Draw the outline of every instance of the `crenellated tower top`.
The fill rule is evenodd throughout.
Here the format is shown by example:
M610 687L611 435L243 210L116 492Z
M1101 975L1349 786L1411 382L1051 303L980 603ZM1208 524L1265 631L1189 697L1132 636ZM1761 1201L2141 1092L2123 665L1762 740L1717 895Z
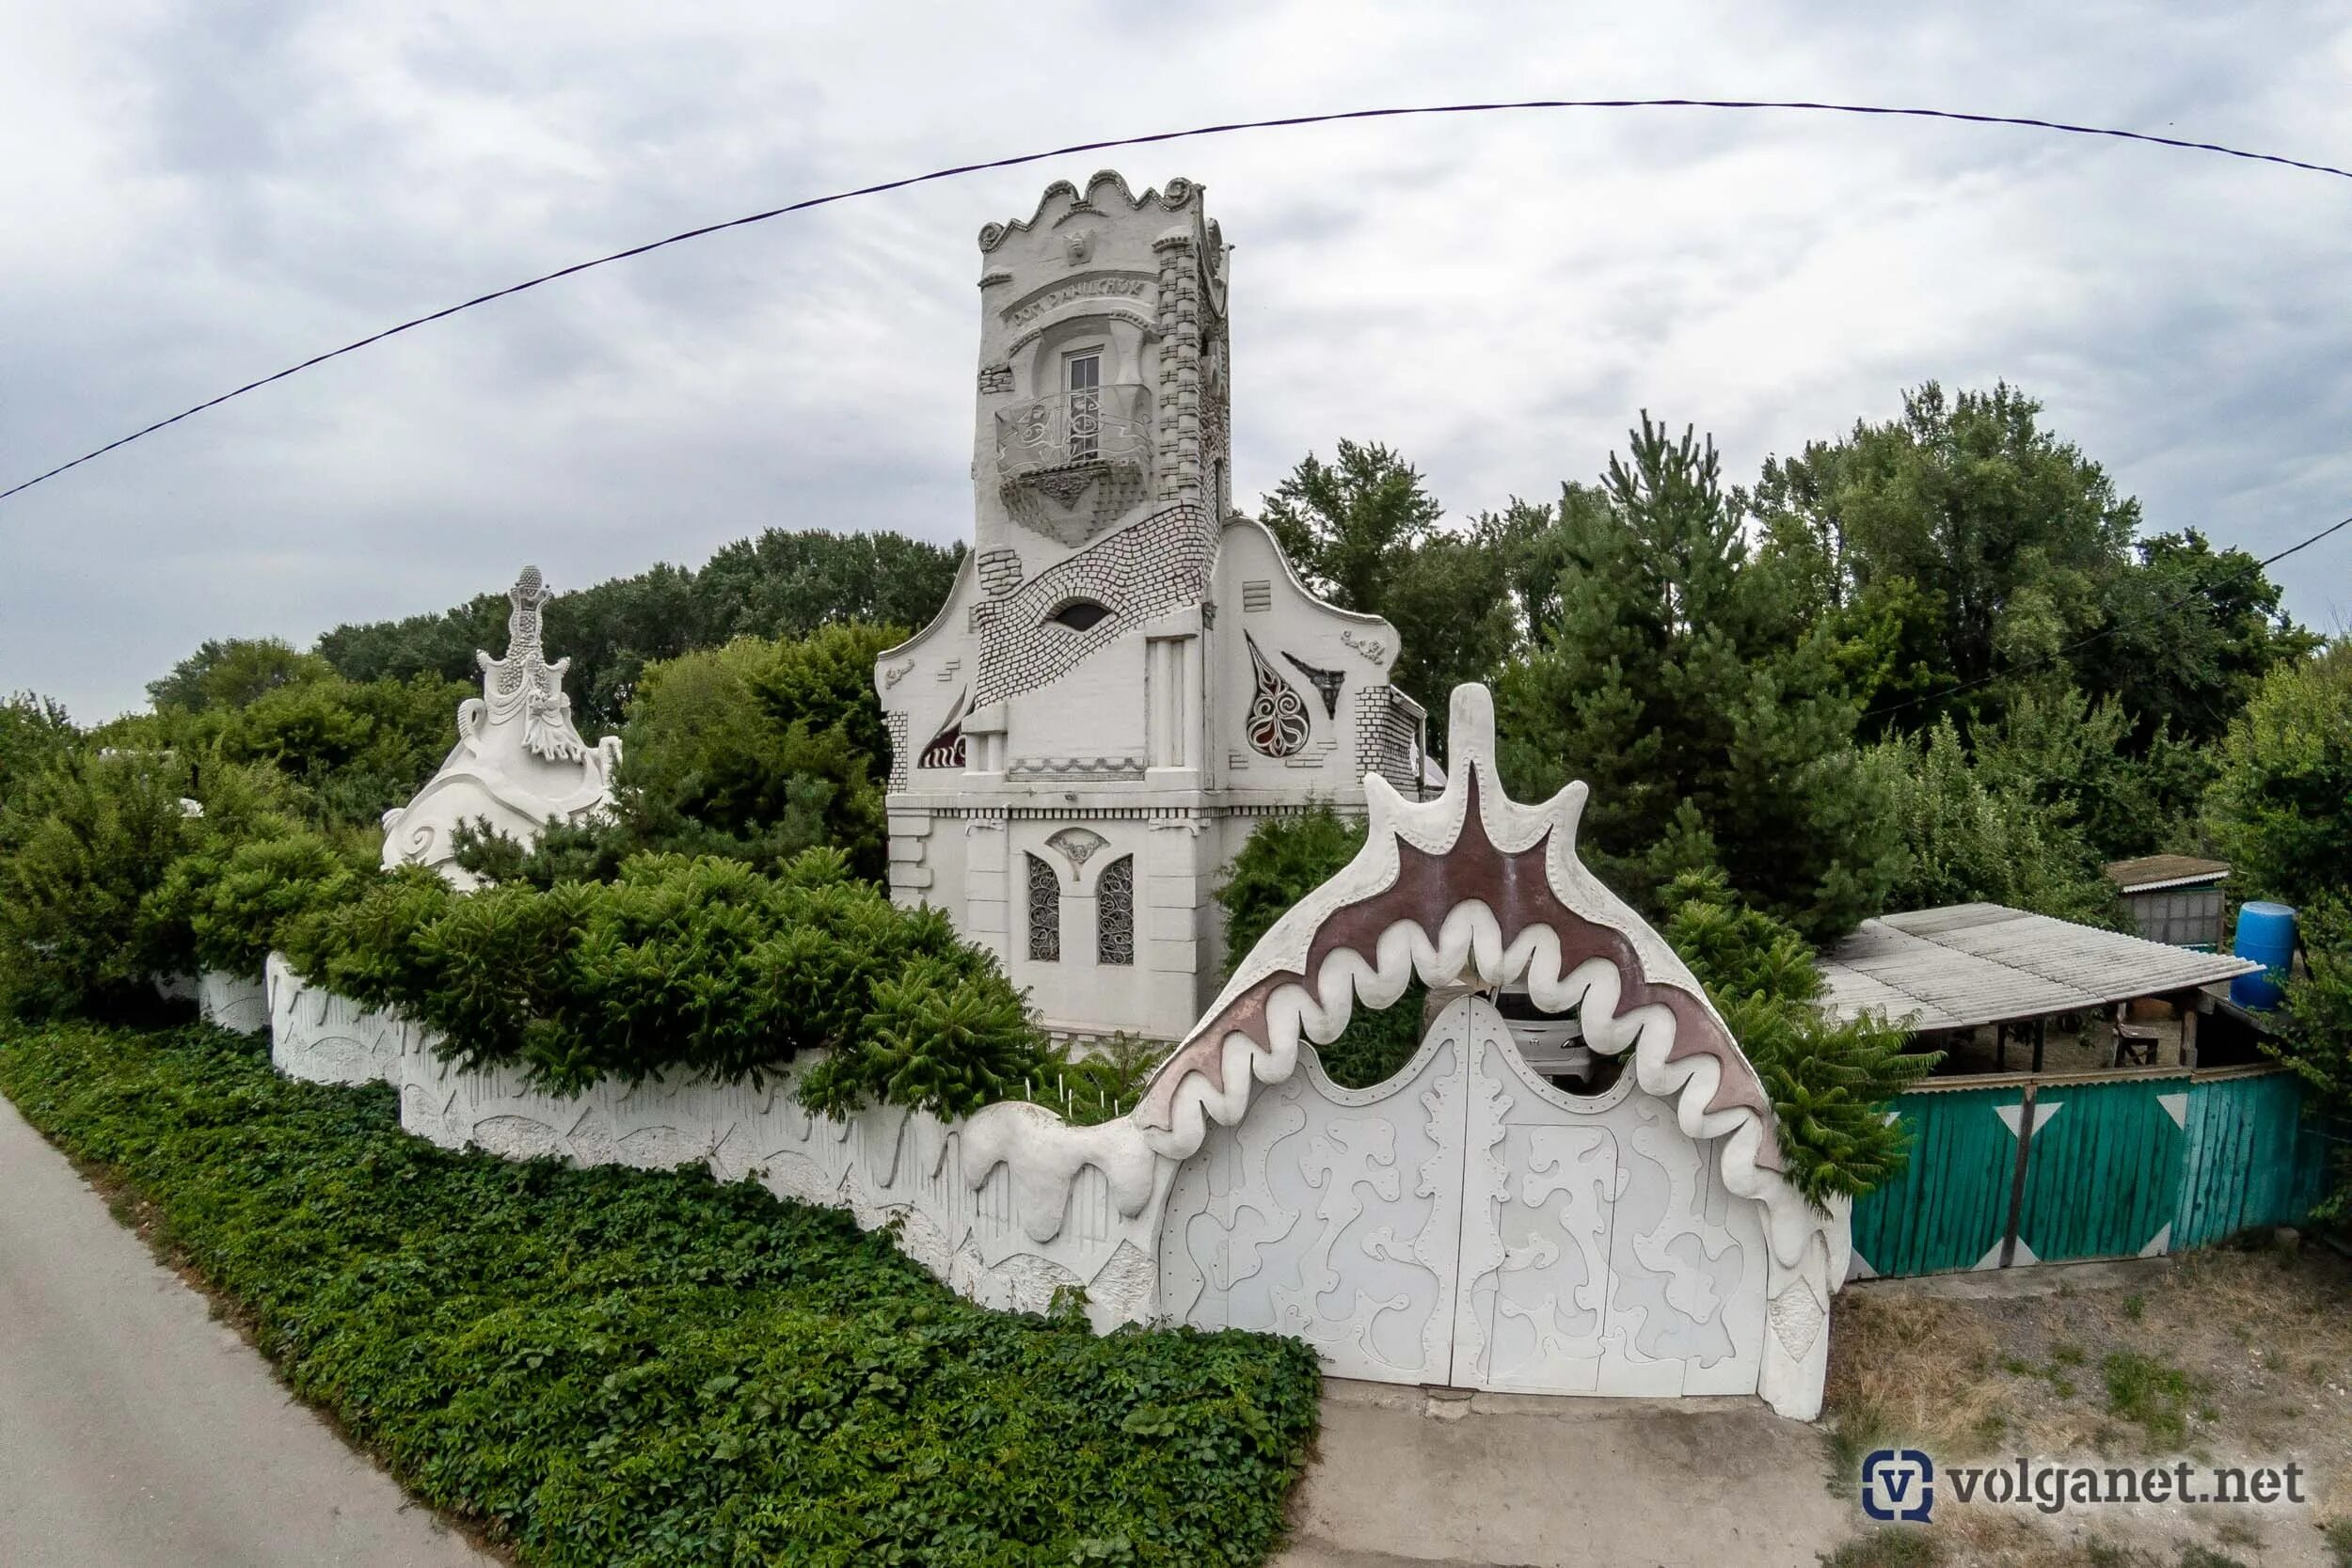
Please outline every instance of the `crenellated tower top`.
M1197 506L1215 527L1230 509L1229 371L1224 246L1216 226L1205 219L1203 188L1182 177L1136 196L1117 172L1102 171L1081 189L1065 181L1049 185L1029 219L989 225L980 230L982 315L974 466L979 548L1015 552L1026 577L1137 519L1181 503Z

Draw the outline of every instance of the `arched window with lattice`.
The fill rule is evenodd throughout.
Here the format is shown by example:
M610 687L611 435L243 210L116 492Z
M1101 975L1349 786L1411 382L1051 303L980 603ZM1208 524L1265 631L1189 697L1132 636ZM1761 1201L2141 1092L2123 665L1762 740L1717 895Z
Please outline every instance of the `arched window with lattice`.
M1060 956L1059 921L1061 894L1058 877L1052 866L1034 854L1024 854L1027 864L1028 957L1032 961L1057 961Z
M1097 882L1097 960L1099 964L1133 966L1135 959L1134 867L1132 855L1120 858L1104 868Z

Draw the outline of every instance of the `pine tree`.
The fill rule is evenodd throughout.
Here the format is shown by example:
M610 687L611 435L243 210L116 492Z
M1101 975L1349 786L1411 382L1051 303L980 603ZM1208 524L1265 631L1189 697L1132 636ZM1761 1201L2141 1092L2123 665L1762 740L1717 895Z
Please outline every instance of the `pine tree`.
M1553 526L1560 573L1554 619L1534 628L1534 647L1502 672L1496 690L1502 768L1515 797L1538 800L1577 777L1593 786L1579 842L1586 862L1623 895L1654 910L1660 889L1681 872L1719 865L1744 894L1817 941L1841 932L1876 911L1899 864L1877 777L1863 768L1853 740L1858 710L1839 669L1840 644L1809 623L1799 562L1771 548L1751 549L1735 499L1723 491L1715 449L1688 429L1677 439L1645 413L1626 456L1613 455L1600 486L1565 485Z

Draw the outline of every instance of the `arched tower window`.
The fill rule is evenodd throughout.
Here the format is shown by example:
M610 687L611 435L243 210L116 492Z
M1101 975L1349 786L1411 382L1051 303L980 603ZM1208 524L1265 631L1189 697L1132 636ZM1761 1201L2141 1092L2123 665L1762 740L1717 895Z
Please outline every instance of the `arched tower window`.
M1104 868L1097 882L1098 923L1097 927L1097 960L1099 964L1131 966L1135 963L1134 897L1134 865L1132 856L1123 856Z
M1060 889L1058 878L1053 867L1034 854L1025 854L1027 868L1028 957L1033 961L1058 961L1060 955L1059 930Z

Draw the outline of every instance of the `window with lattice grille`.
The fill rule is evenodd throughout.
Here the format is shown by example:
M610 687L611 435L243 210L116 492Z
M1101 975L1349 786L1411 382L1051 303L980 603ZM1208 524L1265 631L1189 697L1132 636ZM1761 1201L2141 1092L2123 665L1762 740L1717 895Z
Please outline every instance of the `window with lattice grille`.
M1060 888L1058 878L1053 867L1034 854L1024 854L1027 864L1028 908L1027 957L1034 961L1057 961L1060 956L1059 926Z
M1098 924L1097 938L1097 962L1104 965L1133 965L1135 958L1134 865L1132 856L1125 856L1104 867L1097 883Z

